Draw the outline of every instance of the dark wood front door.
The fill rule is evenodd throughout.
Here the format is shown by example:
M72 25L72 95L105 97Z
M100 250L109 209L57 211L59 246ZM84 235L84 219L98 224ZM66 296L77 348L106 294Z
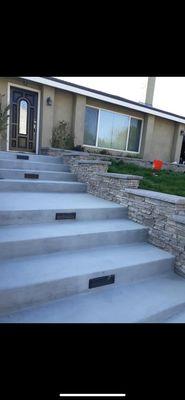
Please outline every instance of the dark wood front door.
M18 151L35 152L36 150L36 143L38 112L38 93L31 91L26 89L28 88L23 89L16 87L10 87L10 119L9 142L9 149Z

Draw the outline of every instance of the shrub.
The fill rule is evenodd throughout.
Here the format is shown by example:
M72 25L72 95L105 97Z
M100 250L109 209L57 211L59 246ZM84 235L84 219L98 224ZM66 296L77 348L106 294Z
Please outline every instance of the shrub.
M52 138L50 142L52 147L56 148L73 149L74 147L74 141L71 129L69 123L63 120L64 121L59 121L57 125L53 128L52 133Z
M5 96L0 94L0 140L1 140L5 139L6 135L6 127L7 129L9 115L8 112L10 108L10 105L7 106L3 108L2 105L2 97Z
M84 152L84 148L80 145L77 145L73 147L73 150L77 151L81 151Z

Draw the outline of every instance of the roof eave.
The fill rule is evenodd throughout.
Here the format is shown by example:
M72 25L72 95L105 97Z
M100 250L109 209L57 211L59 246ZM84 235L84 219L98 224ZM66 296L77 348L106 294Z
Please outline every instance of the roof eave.
M92 89L88 91L88 88L79 87L72 84L65 83L61 81L57 80L51 80L50 78L40 77L32 77L20 77L18 78L29 80L33 82L42 84L50 86L88 97L94 98L103 101L118 105L148 114L175 121L181 123L185 124L185 118L175 115L169 113L164 111L150 108L139 104L134 102L133 103L124 99L122 100L118 98L112 97L108 94L93 92Z

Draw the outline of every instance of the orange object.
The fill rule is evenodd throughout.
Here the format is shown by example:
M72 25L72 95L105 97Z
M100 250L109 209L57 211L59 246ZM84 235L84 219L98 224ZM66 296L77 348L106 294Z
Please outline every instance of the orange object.
M161 170L161 169L163 165L163 161L161 160L154 160L153 163L153 168L156 170Z

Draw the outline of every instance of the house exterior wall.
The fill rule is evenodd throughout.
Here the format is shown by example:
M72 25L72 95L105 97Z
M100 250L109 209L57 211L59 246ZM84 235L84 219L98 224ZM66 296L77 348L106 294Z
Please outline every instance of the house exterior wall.
M105 108L106 110L113 111L124 114L129 115L140 118L144 118L144 113L131 109L114 104L109 103L87 97L86 104L87 105L96 107L101 108Z
M71 93L56 89L55 91L54 108L54 117L53 122L54 126L60 121L64 120L70 124L70 126L72 126L74 99L75 96Z
M173 121L166 120L162 118L155 118L154 131L152 137L150 153L151 158L156 159L154 158L160 159L164 161L171 161L171 152L173 140L175 125Z
M2 101L3 99L3 107L7 104L8 83L12 84L12 85L16 84L21 86L25 86L31 90L33 89L40 90L40 109L39 132L39 148L51 146L50 139L51 141L53 127L60 121L63 120L68 121L72 128L73 118L73 106L75 95L46 85L37 84L26 81L22 79L8 77L6 78L0 77L0 94L4 95ZM47 97L51 97L52 101L52 105L48 106L46 102ZM6 151L6 141L1 144L1 148Z
M145 117L145 123L144 127L142 153L143 159L147 160L151 160L158 159L168 162L179 162L182 144L182 136L180 135L180 131L185 129L185 125L172 121L162 118L149 115Z
M8 83L24 86L31 90L32 89L40 90L40 110L39 133L39 149L51 146L52 129L56 126L58 122L64 120L69 123L74 137L74 145L84 145L84 128L85 106L93 106L143 119L143 129L139 156L146 160L151 160L158 158L168 162L179 161L182 144L182 136L179 131L185 130L185 124L181 124L167 119L155 116L124 107L70 92L52 87L47 85L33 83L29 81L20 78L10 77L0 78L0 94L5 95L3 98L3 105L7 104ZM119 153L123 155L128 152L110 150L110 153L117 155ZM52 98L52 105L48 106L46 101L48 96ZM1 142L1 149L6 150L6 139L3 148Z

